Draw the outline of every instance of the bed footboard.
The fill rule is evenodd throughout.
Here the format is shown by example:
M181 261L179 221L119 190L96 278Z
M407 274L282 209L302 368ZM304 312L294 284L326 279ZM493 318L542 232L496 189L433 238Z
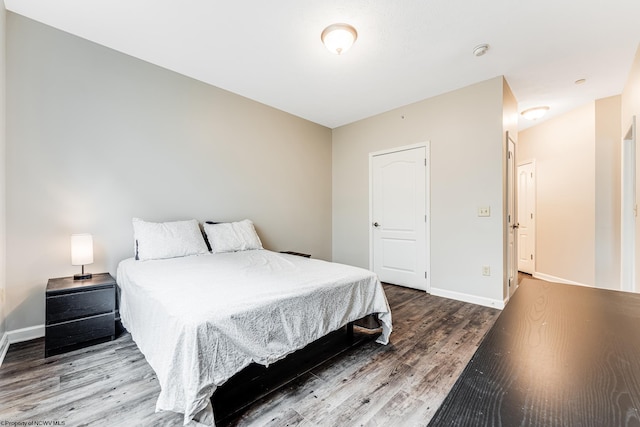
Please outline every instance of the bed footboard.
M377 334L368 333L363 331L354 332L354 325L360 326L358 321L347 323L344 327L329 334L310 344L306 347L291 354L285 358L272 364L268 368L257 364L252 364L231 378L224 384L217 389L212 398L212 402L216 421L225 424L229 423L248 406L272 392L283 387L330 360L340 356L344 352L352 348L374 340Z
M354 322L350 322L346 324L347 339L349 343L352 343L354 339Z

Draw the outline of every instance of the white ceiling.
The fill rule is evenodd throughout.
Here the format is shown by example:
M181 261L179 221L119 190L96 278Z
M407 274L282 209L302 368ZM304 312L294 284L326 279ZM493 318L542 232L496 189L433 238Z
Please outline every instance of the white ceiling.
M521 111L533 106L549 105L549 118L592 100L621 93L640 39L640 0L395 0L252 0L3 0L8 10L141 59L332 128L500 75L505 76L517 99ZM357 29L359 37L352 49L340 57L328 52L321 43L320 35L326 25L345 21ZM491 50L482 57L472 56L473 47L488 42ZM587 78L586 84L574 85L576 79ZM520 118L520 129L532 124Z

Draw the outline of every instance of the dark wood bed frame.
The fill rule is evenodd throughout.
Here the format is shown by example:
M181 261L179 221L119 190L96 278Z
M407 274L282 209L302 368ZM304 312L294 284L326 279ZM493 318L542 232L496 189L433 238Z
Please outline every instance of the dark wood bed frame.
M323 337L268 367L254 363L233 376L224 384L216 389L211 399L215 418L217 426L224 426L241 415L242 411L265 396L286 386L305 374L354 347L377 338L378 334L354 334L354 324L370 330L378 330L381 326L372 314L354 322L349 322L346 326ZM282 251L282 253L310 258L311 255L293 251ZM207 224L217 224L220 222L206 221ZM211 249L208 241L203 233L207 246Z
M323 364L328 362L352 348L373 340L378 337L381 326L375 315L371 314L354 322L350 322L343 327L320 338L268 367L253 363L230 378L226 383L216 389L211 399L216 424L218 427L227 425L241 415L242 411L265 396L286 386L307 373ZM120 288L116 285L116 336L126 331L121 322L119 313L120 299ZM354 329L354 324L366 330L355 334ZM285 253L306 257L310 255L289 251ZM206 221L211 225L217 222ZM205 237L206 244L210 248L209 244Z
M253 364L236 374L215 391L211 399L217 427L225 426L240 418L244 410L269 394L289 385L312 370L338 357L349 350L374 340L379 336L379 330L376 321L372 315L355 322L351 322L337 331L332 332L281 360L267 367L257 364ZM354 332L354 324L365 328Z
M344 353L350 349L374 340L379 336L381 326L375 315L369 315L326 335L268 367L254 363L237 373L224 384L216 389L211 399L217 427L228 425L234 420L240 417L244 410L269 394L283 388L312 370ZM119 287L116 285L117 299L116 336L126 332L119 318ZM358 332L354 332L354 325L361 327Z

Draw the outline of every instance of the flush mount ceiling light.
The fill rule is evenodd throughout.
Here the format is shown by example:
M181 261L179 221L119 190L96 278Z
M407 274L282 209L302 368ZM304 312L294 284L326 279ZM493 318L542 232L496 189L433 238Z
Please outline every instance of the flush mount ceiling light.
M481 44L475 47L474 46L473 53L475 57L484 56L482 55L486 54L489 49L489 45L487 44Z
M549 109L549 107L547 106L539 106L541 107L537 107L531 108L521 112L522 116L526 119L531 120L536 120L544 116Z
M329 26L324 29L321 35L321 39L327 49L333 53L340 55L348 50L353 44L357 38L357 31L350 25L342 23L337 23Z

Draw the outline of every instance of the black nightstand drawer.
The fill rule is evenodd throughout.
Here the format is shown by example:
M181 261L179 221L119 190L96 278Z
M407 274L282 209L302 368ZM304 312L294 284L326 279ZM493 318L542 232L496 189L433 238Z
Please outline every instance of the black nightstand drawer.
M116 298L116 282L109 273L100 273L86 279L76 280L72 277L65 277L49 279L46 292L45 356L66 352L102 341L115 338Z
M46 324L49 325L61 321L67 321L109 312L113 311L115 307L114 287L88 291L80 293L75 293L52 296L47 299L46 312Z
M46 326L45 342L45 346L47 353L60 348L86 342L100 338L115 336L115 314L112 312L104 314L62 323Z

